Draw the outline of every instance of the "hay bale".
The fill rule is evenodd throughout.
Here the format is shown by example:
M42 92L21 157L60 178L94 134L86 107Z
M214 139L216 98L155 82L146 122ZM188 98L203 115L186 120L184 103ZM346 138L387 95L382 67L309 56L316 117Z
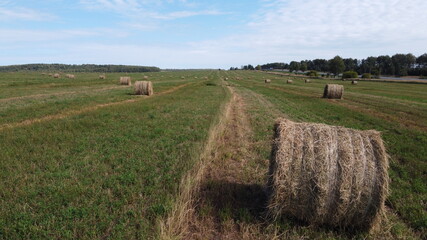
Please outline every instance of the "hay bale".
M324 98L335 99L342 99L343 97L344 91L344 87L343 85L333 84L327 84L324 89L323 99Z
M99 75L99 79L106 79L106 75L102 74L103 75Z
M66 78L73 79L75 79L75 75L73 74L66 74Z
M144 79L148 79L149 77L148 76L144 76Z
M307 80L306 78L305 83L310 83L312 81L308 79Z
M52 77L54 75L51 73L49 73L48 76Z
M131 77L120 77L120 85L129 85L130 87L131 83Z
M368 230L379 222L380 218L384 212L384 203L388 193L388 157L379 132L373 130L361 131L342 127L308 123L297 123L284 119L278 119L275 128L275 137L270 162L268 192L269 196L268 205L269 213L276 218L280 216L292 216L300 220L316 225L324 225L364 230Z
M351 82L353 85L357 85L358 83L358 81L354 80Z
M271 80L269 79L265 79L265 83L271 83Z
M136 81L135 84L135 94L138 95L146 95L151 96L153 93L153 86L151 81Z
M52 75L54 76L52 77L56 78L60 78L60 74L57 73Z
M293 82L293 80L287 80L287 84L292 84Z

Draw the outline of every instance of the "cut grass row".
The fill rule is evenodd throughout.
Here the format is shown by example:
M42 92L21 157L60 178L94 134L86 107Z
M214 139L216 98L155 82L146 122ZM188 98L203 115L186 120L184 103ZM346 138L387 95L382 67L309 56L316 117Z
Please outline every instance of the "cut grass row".
M169 211L175 197L181 177L193 165L201 151L210 127L218 114L222 102L226 100L225 90L221 86L204 82L198 82L169 94L147 98L137 102L109 107L61 119L0 131L0 163L2 167L0 177L0 238L7 239L144 239L155 237L157 220ZM112 98L124 92L110 91L107 98ZM217 83L218 79L212 77L212 82ZM133 96L123 95L129 99ZM169 89L172 85L164 88Z

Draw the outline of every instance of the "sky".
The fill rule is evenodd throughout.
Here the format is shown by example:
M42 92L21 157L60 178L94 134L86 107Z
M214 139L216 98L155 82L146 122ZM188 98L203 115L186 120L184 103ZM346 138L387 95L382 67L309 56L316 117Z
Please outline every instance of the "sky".
M365 58L369 56L392 55L399 53L413 53L416 57L427 52L427 0L219 0L215 1L199 0L6 0L0 0L0 65L35 63L94 64L118 64L152 66L163 68L221 68L238 67L248 64L254 65L275 62L288 62L319 58L328 59L338 55L344 58Z

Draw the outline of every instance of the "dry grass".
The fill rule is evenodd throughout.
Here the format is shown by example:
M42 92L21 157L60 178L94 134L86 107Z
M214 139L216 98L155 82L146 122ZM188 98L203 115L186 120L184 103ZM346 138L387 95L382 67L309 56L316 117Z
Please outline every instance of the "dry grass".
M324 91L323 98L334 99L342 99L343 97L344 91L344 87L343 85L333 84L327 84L324 89Z
M276 218L282 216L291 216L314 225L324 225L362 230L368 230L378 225L384 213L384 203L388 193L388 158L379 131L361 131L323 124L297 123L284 119L278 119L275 130L275 137L270 165L269 194L269 213Z
M151 81L138 81L136 82L135 83L135 94L138 95L146 95L151 96L153 93L153 86Z
M129 85L130 87L131 83L131 77L120 77L120 85Z

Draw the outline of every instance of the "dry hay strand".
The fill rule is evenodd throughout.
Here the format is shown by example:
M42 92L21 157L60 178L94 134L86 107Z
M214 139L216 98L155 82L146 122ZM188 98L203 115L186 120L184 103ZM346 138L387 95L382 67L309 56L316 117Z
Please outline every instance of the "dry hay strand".
M344 87L343 85L333 84L327 84L324 89L324 91L323 98L334 99L342 99L343 97L344 91Z
M305 83L310 83L312 81L308 79L307 80L306 78Z
M52 75L54 76L52 77L56 78L60 78L60 74L57 73Z
M351 82L353 85L357 85L358 83L359 82L354 80Z
M151 81L136 81L135 84L135 94L138 95L146 95L151 96L153 93L153 86Z
M265 83L271 83L271 80L269 79L265 79Z
M99 79L106 79L106 75L99 75Z
M131 83L131 77L120 77L120 85L129 85L130 87Z
M67 73L66 78L72 79L75 79L75 75L73 74L68 74Z
M293 80L287 80L287 84L292 84L293 82Z
M388 156L379 132L373 130L363 131L322 124L304 123L297 123L284 119L279 119L275 126L275 135L270 162L268 189L269 198L268 207L269 214L275 218L282 216L291 216L314 225L323 225L358 230L369 230L380 223L385 210L384 203L388 194Z

